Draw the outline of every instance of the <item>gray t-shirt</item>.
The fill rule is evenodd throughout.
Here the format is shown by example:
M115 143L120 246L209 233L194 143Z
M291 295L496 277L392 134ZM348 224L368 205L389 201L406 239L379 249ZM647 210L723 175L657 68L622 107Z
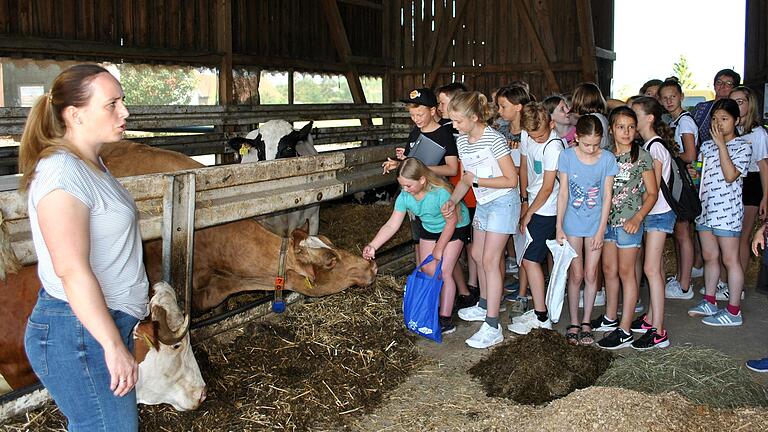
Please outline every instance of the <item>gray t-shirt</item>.
M63 301L68 301L61 280L55 273L51 259L40 230L36 208L41 199L54 190L63 190L83 202L90 210L90 261L91 267L101 287L107 306L111 309L121 311L142 320L147 314L148 292L148 281L142 259L142 246L138 223L138 212L130 193L110 174L97 172L71 153L61 151L43 159L39 162L28 192L28 210L31 230L38 261L38 275L43 286L48 294Z

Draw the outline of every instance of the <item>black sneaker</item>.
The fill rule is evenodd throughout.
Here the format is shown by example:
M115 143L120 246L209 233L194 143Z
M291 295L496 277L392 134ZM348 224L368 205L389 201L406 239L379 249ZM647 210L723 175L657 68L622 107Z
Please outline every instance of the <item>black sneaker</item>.
M627 347L631 345L633 341L633 337L631 333L628 334L624 332L624 330L620 328L616 328L616 329L609 333L596 344L601 348L612 350L620 349Z
M652 325L646 321L646 314L642 314L641 316L634 320L631 324L631 331L637 333L641 333L645 334L647 332L652 329Z
M642 336L638 339L632 342L632 348L643 351L654 348L667 348L670 344L666 329L662 335L658 334L655 328L651 328Z
M619 327L619 320L609 320L605 315L601 315L601 316L591 321L591 324L593 331L604 332L609 332L613 331Z
M456 331L456 328L452 321L452 317L439 317L439 322L441 329L442 336L443 335L445 335L450 334Z
M454 305L454 312L464 308L476 305L478 301L477 297L470 293L469 295L460 295L462 294L457 295Z

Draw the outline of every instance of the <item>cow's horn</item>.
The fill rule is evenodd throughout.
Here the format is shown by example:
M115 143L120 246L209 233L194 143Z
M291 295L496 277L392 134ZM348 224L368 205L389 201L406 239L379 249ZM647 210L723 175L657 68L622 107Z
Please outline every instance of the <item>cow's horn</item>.
M181 341L186 334L189 328L190 316L186 315L183 324L175 331L170 329L167 322L167 311L163 308L158 306L152 308L152 319L158 323L158 340L166 345L173 345Z

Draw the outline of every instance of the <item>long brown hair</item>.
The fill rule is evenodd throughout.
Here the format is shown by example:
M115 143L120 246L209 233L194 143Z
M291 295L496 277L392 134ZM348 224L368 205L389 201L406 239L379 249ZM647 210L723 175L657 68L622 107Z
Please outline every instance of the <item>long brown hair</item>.
M30 111L22 134L19 152L19 171L23 173L19 188L20 192L25 192L32 181L37 164L42 159L59 150L65 150L77 156L94 169L99 170L96 166L81 154L73 145L63 138L66 132L66 126L63 116L64 111L68 106L81 107L87 105L93 93L91 83L96 76L102 73L109 73L105 68L92 64L82 64L70 67L61 73L54 79L49 92L38 99Z
M407 158L399 165L396 176L405 178L405 179L418 181L421 177L425 177L427 183L424 190L428 191L436 187L445 188L449 193L453 193L453 189L452 185L442 178L434 173L425 165L419 160L415 158Z
M639 106L646 115L653 115L654 119L652 126L653 131L662 139L664 147L667 149L672 156L678 156L679 150L678 146L675 144L674 131L662 120L663 109L657 99L647 96L643 96L636 99L631 103L632 107Z

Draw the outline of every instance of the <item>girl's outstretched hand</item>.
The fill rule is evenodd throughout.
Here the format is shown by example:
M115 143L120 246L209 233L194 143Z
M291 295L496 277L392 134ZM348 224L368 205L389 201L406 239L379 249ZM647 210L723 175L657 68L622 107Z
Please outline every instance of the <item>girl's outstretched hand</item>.
M375 253L376 249L374 248L369 244L363 248L362 253L363 258L367 260L371 260L375 259Z

